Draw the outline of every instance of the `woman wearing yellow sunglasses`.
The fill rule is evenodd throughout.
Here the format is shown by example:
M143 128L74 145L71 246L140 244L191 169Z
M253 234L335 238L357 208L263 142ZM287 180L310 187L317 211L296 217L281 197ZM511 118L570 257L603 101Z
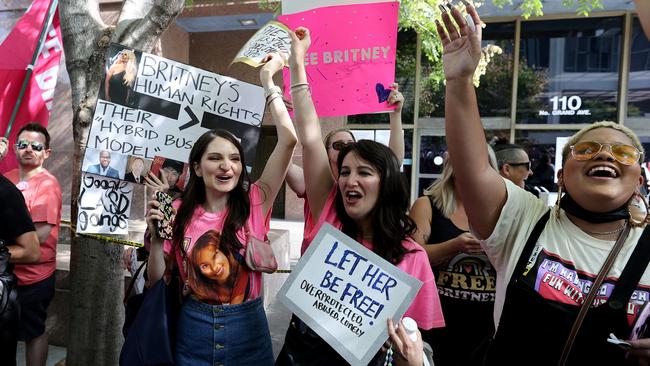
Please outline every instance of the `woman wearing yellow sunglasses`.
M610 122L595 123L573 135L563 152L564 166L558 173L558 184L564 194L556 206L549 210L546 204L499 176L488 164L484 133L481 123L472 78L480 58L482 23L474 7L466 3L468 17L464 17L457 8L443 12L442 21L436 26L443 45L443 59L446 82L445 117L449 153L456 176L456 186L465 204L465 209L475 236L483 239L481 244L497 271L495 314L496 330L485 361L486 365L515 364L541 365L588 364L608 365L649 364L650 341L646 333L650 296L650 233L644 234L648 207L639 194L643 148L635 134L621 125Z

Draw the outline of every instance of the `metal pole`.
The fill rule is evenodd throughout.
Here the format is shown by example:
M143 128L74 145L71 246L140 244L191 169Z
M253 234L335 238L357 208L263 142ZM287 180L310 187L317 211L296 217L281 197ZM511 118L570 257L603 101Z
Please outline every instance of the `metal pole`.
M52 0L49 6L45 21L41 30L37 46L34 52L30 65L28 65L26 74L20 91L12 112L6 132L4 137L8 139L18 111L25 93L28 84L31 78L34 66L46 37L47 31L51 23L58 4L58 0Z

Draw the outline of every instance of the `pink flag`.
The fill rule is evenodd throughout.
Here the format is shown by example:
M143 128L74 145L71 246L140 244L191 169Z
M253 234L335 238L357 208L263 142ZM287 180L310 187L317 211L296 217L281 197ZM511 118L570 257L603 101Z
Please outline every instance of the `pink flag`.
M34 0L32 4L0 46L0 136L4 136L9 124L9 121L29 66L38 45L39 37L44 24L47 20L47 12L52 0ZM13 145L16 141L16 135L19 129L27 123L34 122L47 126L58 74L61 56L63 51L58 12L56 12L41 48L15 120L9 138L10 147L8 153L0 163L0 172L5 172L17 166Z
M299 26L306 26L310 31L312 42L305 59L307 75L318 116L341 116L393 110L385 101L390 92L389 87L394 81L398 14L399 2L375 3L322 7L302 12L279 16L279 20L293 30ZM290 81L289 71L284 69L285 91L289 91Z

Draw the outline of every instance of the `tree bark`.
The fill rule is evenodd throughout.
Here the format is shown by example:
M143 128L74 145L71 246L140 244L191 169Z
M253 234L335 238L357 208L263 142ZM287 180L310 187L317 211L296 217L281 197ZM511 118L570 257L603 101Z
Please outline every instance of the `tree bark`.
M98 0L60 0L59 9L67 69L72 88L73 132L75 150L72 172L73 180L71 210L72 228L76 227L78 207L77 203L81 174L80 170L104 69L106 52L111 41L149 52L162 34L183 9L184 0L153 0L143 1L127 0L123 6L117 25L105 25L101 19ZM122 300L124 292L124 274L121 264L122 246L86 237L78 237L72 234L71 242L70 283L71 292L70 319L67 362L67 366L104 365L117 365L123 340L121 329L124 319Z

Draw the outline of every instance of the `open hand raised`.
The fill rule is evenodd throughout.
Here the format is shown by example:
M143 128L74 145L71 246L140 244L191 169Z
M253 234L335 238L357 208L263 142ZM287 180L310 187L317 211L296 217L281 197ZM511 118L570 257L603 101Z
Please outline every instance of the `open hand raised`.
M481 40L482 34L481 21L475 8L472 4L466 3L466 9L469 17L465 18L457 8L453 7L449 11L441 5L444 26L436 20L436 27L443 46L443 64L445 77L447 81L466 78L472 78L479 61L481 54Z

